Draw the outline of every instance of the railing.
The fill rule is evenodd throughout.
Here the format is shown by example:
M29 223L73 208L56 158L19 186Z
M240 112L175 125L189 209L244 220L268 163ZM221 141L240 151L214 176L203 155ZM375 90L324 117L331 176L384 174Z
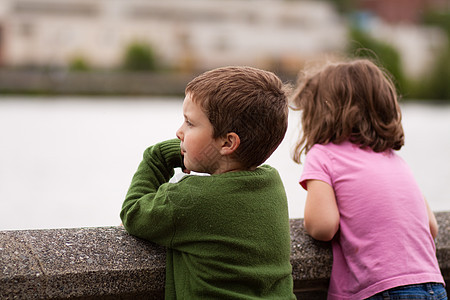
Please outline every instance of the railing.
M65 298L82 299L163 299L165 275L165 249L156 245L131 236L121 227L100 227L92 228L7 231L0 231L0 299L60 299ZM329 243L323 243L312 240L304 231L302 219L292 219L291 224L291 233L292 245L291 262L293 266L294 291L300 299L325 299L331 268L332 257ZM439 225L439 235L436 241L437 255L441 270L447 283L450 284L450 212L440 212L436 214Z

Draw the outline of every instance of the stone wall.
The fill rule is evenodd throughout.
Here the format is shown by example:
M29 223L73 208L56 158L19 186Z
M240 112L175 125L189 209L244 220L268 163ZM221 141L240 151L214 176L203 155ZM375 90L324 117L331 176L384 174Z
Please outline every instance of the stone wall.
M121 227L92 228L7 231L0 231L0 299L163 299L165 274L165 252L164 248L131 236ZM311 239L304 231L302 219L292 219L291 224L291 233L292 245L291 262L293 266L294 290L300 299L325 299L331 268L332 257L329 243L318 242ZM439 263L446 282L450 284L450 212L440 212L436 214L440 228L436 244Z

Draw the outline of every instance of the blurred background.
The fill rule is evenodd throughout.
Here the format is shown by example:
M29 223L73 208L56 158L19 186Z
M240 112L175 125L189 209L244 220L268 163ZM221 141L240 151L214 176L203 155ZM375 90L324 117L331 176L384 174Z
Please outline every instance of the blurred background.
M450 0L337 0L333 1L263 0L0 0L0 230L101 226L118 225L120 208L132 177L146 147L162 140L173 138L182 121L181 108L185 85L199 73L212 68L228 65L248 65L273 71L288 83L295 83L297 75L303 68L348 57L371 57L393 75L400 94L407 145L399 153L410 165L433 210L437 211L450 210L450 20ZM291 111L288 132L284 141L268 162L279 169L287 191L291 218L302 218L305 194L298 184L302 168L291 161L290 154L298 134L299 114Z

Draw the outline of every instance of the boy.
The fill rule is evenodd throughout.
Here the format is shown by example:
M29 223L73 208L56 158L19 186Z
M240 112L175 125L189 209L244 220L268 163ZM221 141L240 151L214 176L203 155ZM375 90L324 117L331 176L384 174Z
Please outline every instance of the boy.
M184 122L175 135L179 138L165 141L148 148L132 181L121 211L121 218L127 231L131 234L167 247L165 299L294 299L290 260L290 240L287 201L283 185L277 171L268 165L260 166L281 143L287 128L287 100L281 81L272 73L249 67L224 67L204 73L188 83L183 108ZM186 176L176 183L168 183L178 166L186 173L192 171L211 174L211 176Z

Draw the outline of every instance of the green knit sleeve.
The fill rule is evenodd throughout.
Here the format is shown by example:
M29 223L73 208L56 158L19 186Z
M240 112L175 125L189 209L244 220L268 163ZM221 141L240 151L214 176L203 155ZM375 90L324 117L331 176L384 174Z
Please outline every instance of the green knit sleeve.
M123 224L125 228L130 234L165 245L169 245L173 232L173 224L172 220L173 214L172 207L168 198L168 185L167 183L174 174L174 168L182 166L182 160L180 147L180 143L178 139L172 139L155 145L148 148L144 153L143 159L134 175L125 199L123 203L120 215Z

